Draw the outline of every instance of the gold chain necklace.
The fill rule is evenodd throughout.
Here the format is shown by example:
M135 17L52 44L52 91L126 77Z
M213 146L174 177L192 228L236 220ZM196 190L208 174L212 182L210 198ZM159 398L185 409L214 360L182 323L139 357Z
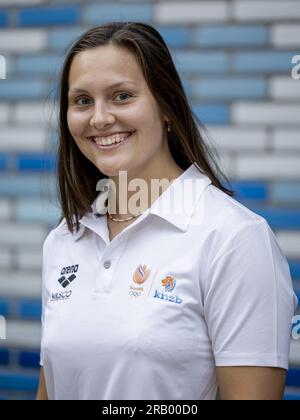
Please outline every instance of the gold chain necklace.
M129 221L141 215L143 213L141 212L137 213L139 214L123 219L114 218L110 213L107 213L109 218L111 219L109 220L112 220L116 222L122 222Z

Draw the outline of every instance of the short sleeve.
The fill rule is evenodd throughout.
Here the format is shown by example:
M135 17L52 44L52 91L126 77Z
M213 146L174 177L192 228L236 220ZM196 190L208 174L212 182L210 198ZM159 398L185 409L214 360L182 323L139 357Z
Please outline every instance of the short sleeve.
M48 252L49 244L51 236L53 231L51 231L46 238L43 245L42 268L42 303L41 324L41 344L40 359L39 364L42 368L44 363L43 352L43 345L42 347L43 340L45 321L45 315L46 293L46 289L45 285L46 279L46 271L47 265L46 260L46 256Z
M209 266L207 272L204 302L204 311L215 360L216 366L256 366L288 368L292 319L297 305L297 299L294 293L288 264L286 258L281 250L273 233L264 218L258 220L245 223L222 245Z

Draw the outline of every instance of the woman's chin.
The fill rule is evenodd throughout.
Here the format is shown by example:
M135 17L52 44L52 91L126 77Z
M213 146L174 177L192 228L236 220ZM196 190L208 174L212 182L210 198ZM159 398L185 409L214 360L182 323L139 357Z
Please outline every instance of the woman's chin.
M98 166L97 167L101 173L108 177L115 177L119 176L119 172L121 171L125 171L127 170L124 165L121 165L120 162L104 162L102 158L100 163L99 161L96 166Z

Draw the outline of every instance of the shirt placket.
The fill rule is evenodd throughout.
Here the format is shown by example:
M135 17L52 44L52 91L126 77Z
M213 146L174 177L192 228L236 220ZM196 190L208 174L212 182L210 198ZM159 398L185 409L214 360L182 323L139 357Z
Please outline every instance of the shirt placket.
M95 294L100 295L104 293L109 293L112 291L114 278L114 273L116 272L117 266L122 255L125 249L128 238L120 238L107 246L103 252L102 256L100 260L99 272L97 273L95 289Z

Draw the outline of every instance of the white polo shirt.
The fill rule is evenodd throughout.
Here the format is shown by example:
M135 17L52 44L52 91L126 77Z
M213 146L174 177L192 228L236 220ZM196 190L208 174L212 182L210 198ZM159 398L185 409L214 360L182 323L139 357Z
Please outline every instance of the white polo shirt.
M297 300L293 292L288 264L269 226L266 221L212 185L208 177L199 172L197 164L193 164L160 196L148 210L110 242L106 216L98 218L92 210L81 219L79 233L71 235L64 221L50 232L44 244L43 261L43 301L41 357L49 399L145 400L196 400L215 399L217 394L216 366L263 366L288 368L290 329ZM171 197L175 197L176 211L168 211Z

